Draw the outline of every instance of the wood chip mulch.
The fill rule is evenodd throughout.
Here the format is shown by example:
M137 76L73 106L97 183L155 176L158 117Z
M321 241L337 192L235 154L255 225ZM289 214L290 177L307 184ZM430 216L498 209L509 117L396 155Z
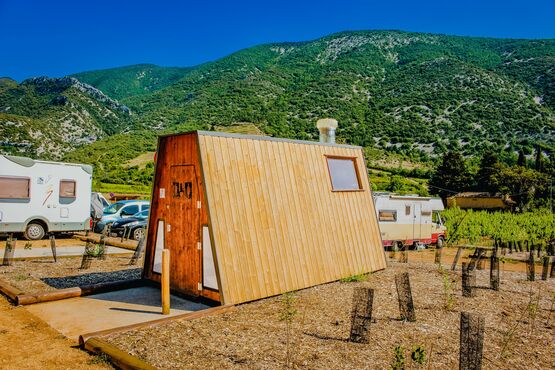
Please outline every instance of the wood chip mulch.
M0 279L28 294L33 294L52 291L59 289L89 285L98 283L141 278L142 260L138 261L136 265L128 266L130 256L112 256L108 255L105 260L93 259L89 269L80 269L82 259L77 257L67 258L59 258L57 262L41 259L21 261L14 261L12 266L0 266Z
M527 282L525 273L501 272L501 291L485 289L489 284L489 270L477 271L477 285L482 287L474 298L462 298L461 292L460 272L447 272L447 280L434 264L418 262L403 264L393 262L390 268L370 275L365 282L331 283L296 292L295 307L298 312L294 318L290 338L290 358L294 368L321 369L378 369L391 368L395 346L403 346L406 350L407 368L410 361L410 350L419 345L425 348L426 362L420 368L445 369L458 368L460 311L465 311L482 315L485 321L483 369L555 369L555 280ZM239 306L235 311L218 316L207 317L191 321L173 322L162 326L119 334L107 338L110 342L161 369L240 369L285 369L287 346L286 323L279 319L284 310L284 297L275 297ZM370 344L348 343L353 288L361 286L374 288L373 322L370 327ZM409 271L416 312L417 321L413 323L400 321L394 274ZM445 308L447 302L444 283L451 280L453 297L452 306L449 310Z

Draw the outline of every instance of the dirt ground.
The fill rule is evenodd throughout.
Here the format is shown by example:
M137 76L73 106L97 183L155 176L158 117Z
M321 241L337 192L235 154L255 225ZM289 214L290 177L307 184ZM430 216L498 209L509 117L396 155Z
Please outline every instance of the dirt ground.
M90 268L85 270L80 269L82 257L60 258L56 263L52 260L38 259L19 261L13 261L13 266L0 266L0 278L15 287L26 293L37 293L104 282L140 278L142 266L142 259L133 266L128 265L131 256L108 256L105 260L93 259Z
M18 369L109 369L113 368L101 357L90 355L76 347L72 347L72 342L57 332L42 321L32 315L23 307L15 307L9 304L4 298L0 296L0 369L13 370Z
M409 363L409 351L416 346L423 346L427 363L420 368L444 369L458 368L460 312L464 311L482 315L485 320L484 356L483 369L542 369L555 368L555 280L528 282L524 273L502 271L501 276L501 288L498 292L481 287L474 298L461 297L460 268L457 273L441 272L433 264L418 262L411 257L409 265L393 262L388 269L369 275L366 281L330 283L296 292L293 304L293 320L289 337L290 358L295 368L320 369L378 369L391 368L395 346L403 346ZM285 367L288 336L285 322L279 319L287 310L283 296L241 305L233 312L191 321L173 322L162 326L119 334L107 338L110 342L162 369L193 369L222 368L277 369ZM370 344L359 344L348 342L352 296L354 287L368 287L374 289L373 322L370 327ZM415 323L400 321L395 282L395 273L409 272L417 319ZM489 270L477 271L477 285L486 288L489 284Z

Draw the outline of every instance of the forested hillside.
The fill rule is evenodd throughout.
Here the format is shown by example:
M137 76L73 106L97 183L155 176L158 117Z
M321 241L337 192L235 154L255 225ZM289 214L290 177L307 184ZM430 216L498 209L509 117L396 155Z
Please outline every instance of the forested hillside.
M19 84L15 81L6 78L0 79L0 152L46 159L59 159L67 152L91 143L97 140L129 129L131 124L131 115L129 109L92 86L84 84L73 78L55 78L39 77L26 80Z
M312 140L318 138L314 122L323 116L339 119L338 141L372 148L372 153L429 166L448 150L458 150L470 157L481 154L487 147L499 153L501 161L515 163L519 149L529 156L537 145L547 154L555 147L555 40L519 40L461 37L394 31L358 31L339 33L309 42L268 44L242 50L219 60L188 69L170 68L142 65L76 74L77 78L98 88L131 109L130 126L116 137L105 139L78 149L65 157L70 160L90 162L111 171L102 171L105 180L128 183L148 181L148 169L136 169L137 174L131 177L113 162L113 157L100 154L115 149L123 162L155 147L155 133L233 126L238 122L251 122L266 135ZM0 111L6 112L5 104L0 102Z

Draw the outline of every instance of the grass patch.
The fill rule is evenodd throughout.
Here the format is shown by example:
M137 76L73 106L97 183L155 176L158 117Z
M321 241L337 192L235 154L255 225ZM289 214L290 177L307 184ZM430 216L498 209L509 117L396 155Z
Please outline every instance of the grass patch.
M340 279L339 281L343 283L356 282L362 282L367 280L368 278L368 274L362 273L360 274L353 275Z

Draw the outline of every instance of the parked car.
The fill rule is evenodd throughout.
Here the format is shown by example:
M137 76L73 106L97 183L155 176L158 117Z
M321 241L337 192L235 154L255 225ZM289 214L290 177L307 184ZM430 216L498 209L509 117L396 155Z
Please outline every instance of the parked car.
M138 240L141 238L144 232L144 228L147 223L149 210L147 209L136 214L130 217L118 219L113 222L110 230L113 236L121 236L125 233L131 238Z
M116 220L122 218L127 218L132 216L142 211L149 209L150 205L148 201L144 200L125 200L114 203L105 209L102 218L96 223L94 231L98 233L102 232L106 225L110 225Z

